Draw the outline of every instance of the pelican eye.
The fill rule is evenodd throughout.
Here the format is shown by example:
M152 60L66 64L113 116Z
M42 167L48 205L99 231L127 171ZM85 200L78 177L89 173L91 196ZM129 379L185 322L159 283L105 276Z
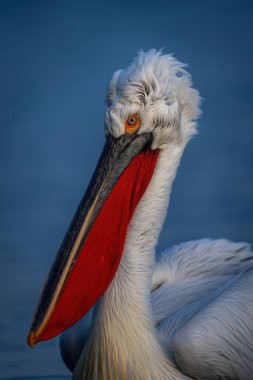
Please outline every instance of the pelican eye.
M125 123L125 131L127 134L131 134L136 132L139 129L140 125L140 118L138 114L134 114L129 116Z
M132 118L129 118L128 122L131 126L132 125L136 123L136 118L135 117L130 117Z

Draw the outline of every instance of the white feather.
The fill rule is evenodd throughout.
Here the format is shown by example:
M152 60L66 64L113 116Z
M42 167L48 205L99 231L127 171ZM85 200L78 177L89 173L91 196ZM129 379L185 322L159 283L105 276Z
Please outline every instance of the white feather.
M253 309L252 305L253 297L253 267L243 274L239 275L237 281L230 282L223 293L200 311L186 324L175 334L172 343L173 352L180 369L196 379L218 379L223 378L247 380L252 379L253 369Z

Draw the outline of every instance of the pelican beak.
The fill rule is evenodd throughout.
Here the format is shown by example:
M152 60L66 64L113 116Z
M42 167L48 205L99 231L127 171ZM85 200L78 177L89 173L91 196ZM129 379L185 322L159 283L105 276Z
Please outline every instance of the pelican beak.
M148 132L143 134L123 135L117 139L108 135L102 154L86 192L75 214L50 271L35 313L28 337L28 344L32 347L40 340L50 339L62 332L75 323L84 316L106 290L113 278L118 267L123 250L127 227L135 209L150 182L156 163L158 151L152 151L150 147L151 136Z

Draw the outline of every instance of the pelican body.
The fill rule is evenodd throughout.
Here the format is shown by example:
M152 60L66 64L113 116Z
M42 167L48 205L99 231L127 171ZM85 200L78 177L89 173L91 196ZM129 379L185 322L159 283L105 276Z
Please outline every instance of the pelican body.
M141 51L127 69L117 71L109 84L105 117L105 146L91 181L70 225L48 277L35 313L28 340L31 347L38 341L49 339L59 334L83 318L95 304L90 324L91 311L78 326L63 335L61 345L63 357L68 366L74 369L73 380L150 380L203 379L239 379L250 380L253 376L253 256L248 244L231 242L223 239L214 241L206 239L185 243L155 255L156 244L167 212L172 185L186 144L196 132L200 98L198 92L192 88L191 78L183 65L170 55L152 50L145 53Z

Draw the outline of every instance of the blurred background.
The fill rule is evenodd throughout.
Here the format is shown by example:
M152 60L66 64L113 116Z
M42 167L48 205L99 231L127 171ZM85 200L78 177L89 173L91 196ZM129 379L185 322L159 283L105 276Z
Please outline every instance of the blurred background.
M253 5L252 1L177 0L129 1L33 0L0 0L0 34L1 46L0 69L0 135L1 175L0 192L1 206L0 247L1 262L0 285L0 379L69 379L69 373L61 361L58 349L58 339L42 343L32 350L26 346L26 337L38 297L51 263L94 169L104 141L103 126L104 100L107 84L113 72L128 65L139 49L162 48L186 64L203 99L202 106L203 113L199 123L199 134L188 145L174 185L169 213L160 240L158 249L186 240L208 237L214 238L223 237L239 241L253 241L253 170L253 124L252 119L253 97Z

